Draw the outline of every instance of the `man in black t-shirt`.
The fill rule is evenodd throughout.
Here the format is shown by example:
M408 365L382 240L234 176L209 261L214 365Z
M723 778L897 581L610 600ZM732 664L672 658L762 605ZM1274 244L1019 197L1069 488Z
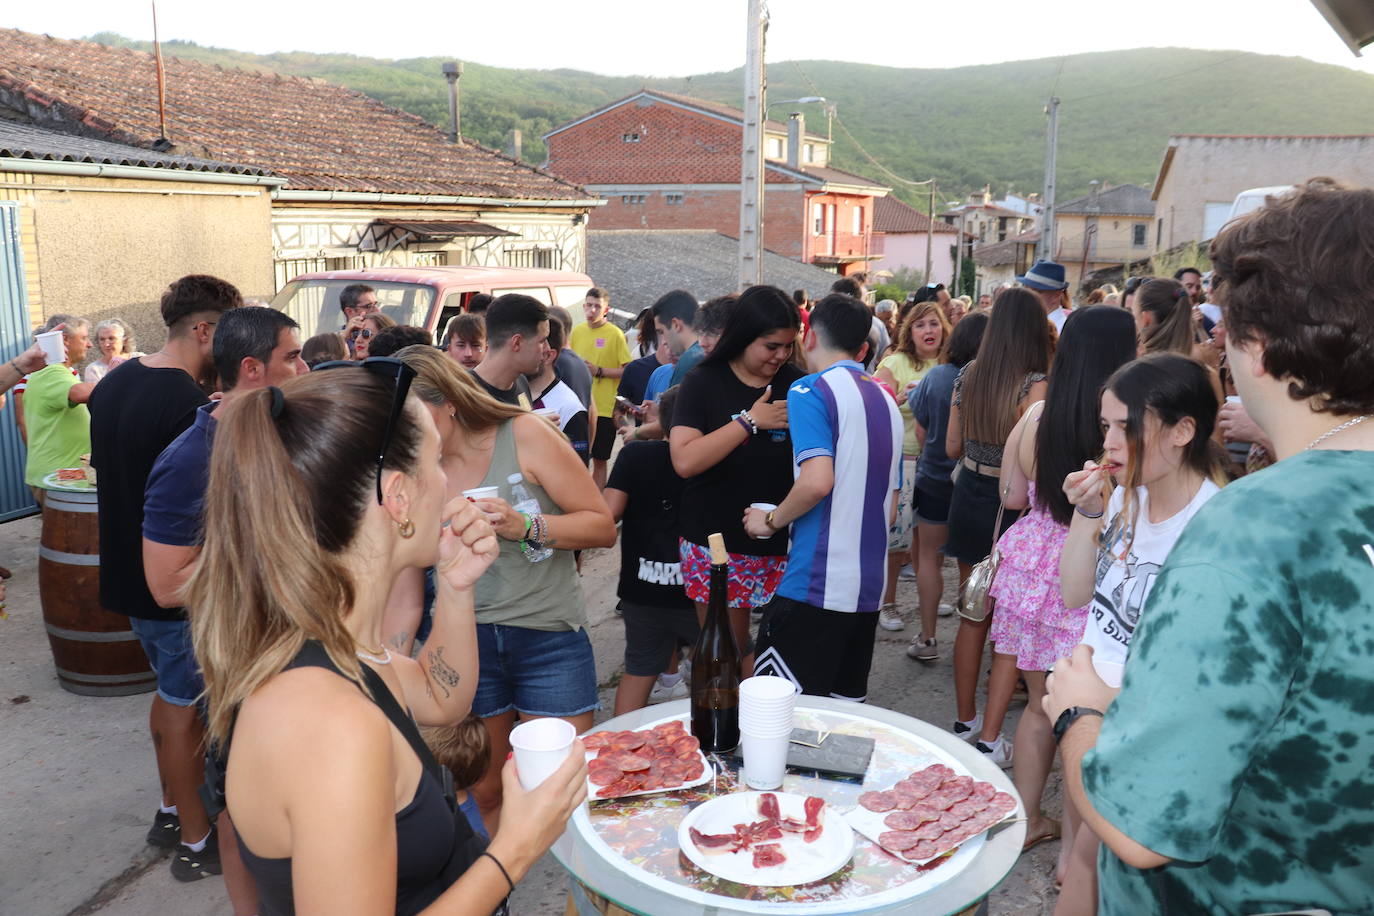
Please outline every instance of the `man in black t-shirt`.
M152 703L150 723L163 798L147 840L154 845L176 848L170 865L174 877L184 882L220 872L219 848L197 790L203 781L203 727L197 704L203 685L190 643L190 628L183 608L161 608L145 581L142 552L144 499L147 480L157 456L193 422L197 408L209 401L199 385L212 369L211 349L215 326L224 312L243 305L238 290L222 279L194 274L175 281L162 296L161 313L168 330L167 344L155 354L126 361L106 376L90 397L92 464L99 472L100 604L108 610L128 616L156 674L158 689Z
M547 308L533 297L521 294L507 294L494 299L485 315L488 350L482 361L472 372L475 379L497 400L529 410L533 401L526 376L538 373L548 348L549 316Z

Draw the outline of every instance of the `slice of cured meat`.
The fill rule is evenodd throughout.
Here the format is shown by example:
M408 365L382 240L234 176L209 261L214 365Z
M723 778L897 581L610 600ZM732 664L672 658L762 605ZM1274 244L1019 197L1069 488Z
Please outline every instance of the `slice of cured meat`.
M913 831L887 831L879 834L878 841L879 845L886 849L896 852L901 852L911 848L921 840Z
M977 782L974 787L970 797L985 801L992 799L997 792L995 788L992 784L985 782Z
M961 775L945 779L940 788L940 792L946 792L957 801L968 797L972 791L974 783L971 777Z
M716 855L727 851L737 842L737 836L733 834L705 834L693 827L689 829L689 835L698 848L704 853L711 855Z
M675 756L682 757L690 757L695 755L699 752L700 744L699 740L695 736L689 735L685 735L675 739L672 744Z
M887 815L883 822L885 826L895 830L914 830L928 819L909 811L896 811Z
M773 867L785 863L786 857L780 845L773 843L757 845L753 847L753 867L758 868Z
M922 797L908 791L904 791L899 789L894 789L890 791L894 801L894 808L901 810L909 810L924 800Z
M940 818L938 822L943 829L947 831L959 826L963 822L963 818L947 811Z
M771 792L763 792L758 799L758 806L760 815L764 818L775 823L781 819L780 811L777 796Z
M613 759L616 765L623 771L628 772L643 771L648 770L651 764L651 759L632 753L623 753Z
M813 827L821 826L823 822L823 814L826 804L824 799L813 796L805 798L804 805L805 819L808 826Z
M921 825L913 832L916 837L921 840L933 840L938 838L945 832L944 828L938 820L925 823Z
M963 819L967 819L983 809L986 806L981 802L966 799L956 803L949 809L948 813Z
M920 861L933 858L939 855L939 849L935 841L929 840L924 840L919 842L904 853L905 858L914 861Z
M989 800L988 809L997 811L1003 814L1013 811L1016 807L1016 801L1014 797L1007 793L1003 792L998 792Z
M592 784L601 787L605 787L619 780L621 776L621 772L618 768L603 767L595 769L589 769L588 777Z
M612 743L617 749L631 751L635 750L645 744L647 739L645 735L634 731L620 731L614 736Z
M869 791L861 794L858 799L858 803L864 808L875 813L882 813L895 809L897 799L893 792L885 791Z
M608 732L595 732L582 738L584 746L588 751L597 750L605 746L609 738Z

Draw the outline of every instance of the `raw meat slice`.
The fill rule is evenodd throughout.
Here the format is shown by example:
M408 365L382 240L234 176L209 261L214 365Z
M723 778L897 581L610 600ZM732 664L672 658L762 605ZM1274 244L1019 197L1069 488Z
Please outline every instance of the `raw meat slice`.
M758 802L759 812L762 817L772 822L778 822L781 818L777 796L771 792L765 792L760 795Z
M679 757L689 757L698 753L700 746L700 742L695 736L689 735L685 735L675 739L672 744L675 755Z
M820 825L808 829L804 832L803 837L805 843L813 843L821 837L824 829L824 825Z
M631 772L648 770L651 764L651 760L638 754L628 753L623 753L613 760L622 771Z
M772 867L783 864L787 859L779 844L762 844L753 847L753 867L758 868Z
M808 827L815 827L822 826L823 822L822 814L825 808L825 803L824 799L813 796L805 798L804 805L805 819Z
M933 840L938 838L944 833L944 829L940 822L937 820L925 823L919 826L913 833L920 840Z
M968 797L973 788L973 781L971 777L965 776L956 776L945 780L940 787L940 791L948 793L957 801Z
M689 829L689 835L698 848L704 853L710 855L717 855L727 851L735 844L738 837L734 834L705 834L693 827Z
M880 834L878 838L879 845L891 851L900 852L909 849L919 842L920 838L912 831L888 831Z
M858 803L864 808L875 813L881 813L893 810L897 800L893 792L886 791L869 791L861 794L858 799Z

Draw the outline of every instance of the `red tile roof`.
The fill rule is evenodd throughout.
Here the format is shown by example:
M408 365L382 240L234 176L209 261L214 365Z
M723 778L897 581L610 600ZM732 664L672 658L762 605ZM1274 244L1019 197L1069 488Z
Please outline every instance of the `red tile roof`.
M743 124L744 114L742 109L723 103L678 94L656 89L645 89L644 92L687 105L711 111ZM765 122L766 129L774 132L787 133L789 124L769 118ZM822 135L807 131L806 137L811 139L828 140Z
M177 154L258 166L290 180L289 190L322 190L540 200L583 200L591 196L577 186L468 141L454 146L439 128L360 93L322 81L217 67L167 56L165 60L167 132ZM159 137L154 57L149 53L0 29L0 102L26 112L39 125L147 148Z
M928 216L895 197L890 195L876 199L873 220L873 232L906 233L927 232L931 222ZM955 227L937 219L934 224L934 232L955 234Z

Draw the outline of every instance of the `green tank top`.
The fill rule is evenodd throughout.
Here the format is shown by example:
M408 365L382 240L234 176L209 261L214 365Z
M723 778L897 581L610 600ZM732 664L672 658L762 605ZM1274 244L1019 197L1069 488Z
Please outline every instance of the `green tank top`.
M542 562L532 563L526 559L516 541L499 538L499 556L477 583L475 591L476 622L480 624L499 624L548 631L578 630L586 627L584 599L571 550L555 549L552 556ZM522 473L518 460L512 419L502 423L498 429L491 463L480 485L500 487L500 497L512 504L516 503L508 479L511 474ZM526 478L523 486L537 500L546 516L561 515L561 510L541 486Z

